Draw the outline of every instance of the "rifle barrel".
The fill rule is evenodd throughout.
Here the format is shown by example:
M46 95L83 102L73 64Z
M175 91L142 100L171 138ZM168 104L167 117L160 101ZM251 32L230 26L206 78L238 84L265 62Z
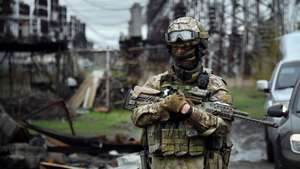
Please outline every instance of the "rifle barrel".
M253 122L269 126L270 127L276 128L278 127L278 123L277 125L276 123L264 120L255 119L248 117L246 117L241 115L235 114L233 114L233 115L234 118L238 118Z
M250 115L246 112L245 112L238 110L234 110L234 114L239 115L245 116L249 116Z

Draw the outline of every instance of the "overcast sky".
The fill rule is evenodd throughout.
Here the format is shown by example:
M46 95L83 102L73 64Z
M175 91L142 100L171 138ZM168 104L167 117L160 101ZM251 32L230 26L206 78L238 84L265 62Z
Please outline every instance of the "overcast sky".
M68 6L68 14L75 15L81 20L87 24L87 37L95 42L96 47L104 48L108 45L113 47L117 47L120 34L121 31L127 34L128 22L130 18L130 14L129 9L133 3L138 2L143 6L147 5L146 4L146 0L60 0L60 4Z
M128 27L128 23L130 16L129 8L136 2L140 3L144 8L148 0L59 0L60 5L66 5L68 12L68 20L70 15L74 15L82 21L86 23L87 27L86 32L88 39L94 41L95 47L102 48L106 48L108 45L114 48L118 47L118 43L120 32L127 34ZM22 1L33 3L34 0L24 0Z

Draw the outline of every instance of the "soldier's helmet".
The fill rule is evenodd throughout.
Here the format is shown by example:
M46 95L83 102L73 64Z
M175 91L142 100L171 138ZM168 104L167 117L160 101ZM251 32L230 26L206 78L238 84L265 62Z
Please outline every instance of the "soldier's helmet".
M192 45L196 45L200 43L202 43L203 46L207 48L208 33L204 28L200 22L195 19L191 17L182 17L175 20L170 24L166 33L165 34L165 39L168 45L183 43Z

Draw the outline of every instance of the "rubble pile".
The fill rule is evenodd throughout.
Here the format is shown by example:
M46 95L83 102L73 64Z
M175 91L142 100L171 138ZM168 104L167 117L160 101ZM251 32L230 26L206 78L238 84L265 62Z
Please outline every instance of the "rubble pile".
M24 120L19 120L17 121L7 114L0 104L0 168L13 169L40 169L57 168L80 169L84 168L99 169L121 168L123 167L118 165L126 165L126 157L121 158L124 160L118 160L118 158L129 153L138 152L142 150L142 146L139 141L119 135L116 136L115 140L108 140L105 135L100 135L92 137L88 137L62 134L35 126ZM132 159L128 161L132 164Z

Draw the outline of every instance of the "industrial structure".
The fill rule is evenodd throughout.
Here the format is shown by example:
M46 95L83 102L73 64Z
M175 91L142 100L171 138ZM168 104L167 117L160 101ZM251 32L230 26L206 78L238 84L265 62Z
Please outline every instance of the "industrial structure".
M70 47L79 47L83 48L87 46L77 45L79 40L86 44L85 29L85 23L83 23L78 19L72 15L70 21L67 20L67 7L59 5L59 0L35 0L33 6L27 4L23 1L19 0L0 0L0 44L9 41L16 41L20 43L25 43L34 44L41 41L44 42L68 42ZM81 37L81 39L77 38Z
M298 10L300 6L299 0L287 1L289 0L197 0L150 0L146 8L145 17L145 22L148 28L148 38L142 42L144 46L140 50L146 50L149 60L160 60L165 61L169 56L163 52L157 52L161 54L151 54L148 48L164 51L161 46L164 46L164 34L170 21L182 16L192 16L199 20L209 32L210 36L210 52L208 56L203 59L205 66L211 68L215 73L230 76L240 75L241 76L254 74L260 71L267 65L271 65L272 69L280 57L276 52L276 44L275 39L284 34L295 30L299 27L300 19ZM255 69L253 67L253 60L261 60L262 63L257 65ZM270 53L270 49L273 53L273 60L267 57ZM143 56L146 52L141 52ZM272 46L275 50L271 50Z
M31 90L31 86L42 87L44 91L45 84L48 89L55 89L58 93L59 85L64 83L65 79L69 76L74 76L75 62L77 58L71 55L70 50L74 50L91 48L92 44L86 40L86 25L74 16L71 16L69 20L67 18L67 7L59 5L59 0L34 0L32 4L28 4L21 0L0 0L0 66L1 72L0 76L1 86L1 97L18 96L33 92Z

